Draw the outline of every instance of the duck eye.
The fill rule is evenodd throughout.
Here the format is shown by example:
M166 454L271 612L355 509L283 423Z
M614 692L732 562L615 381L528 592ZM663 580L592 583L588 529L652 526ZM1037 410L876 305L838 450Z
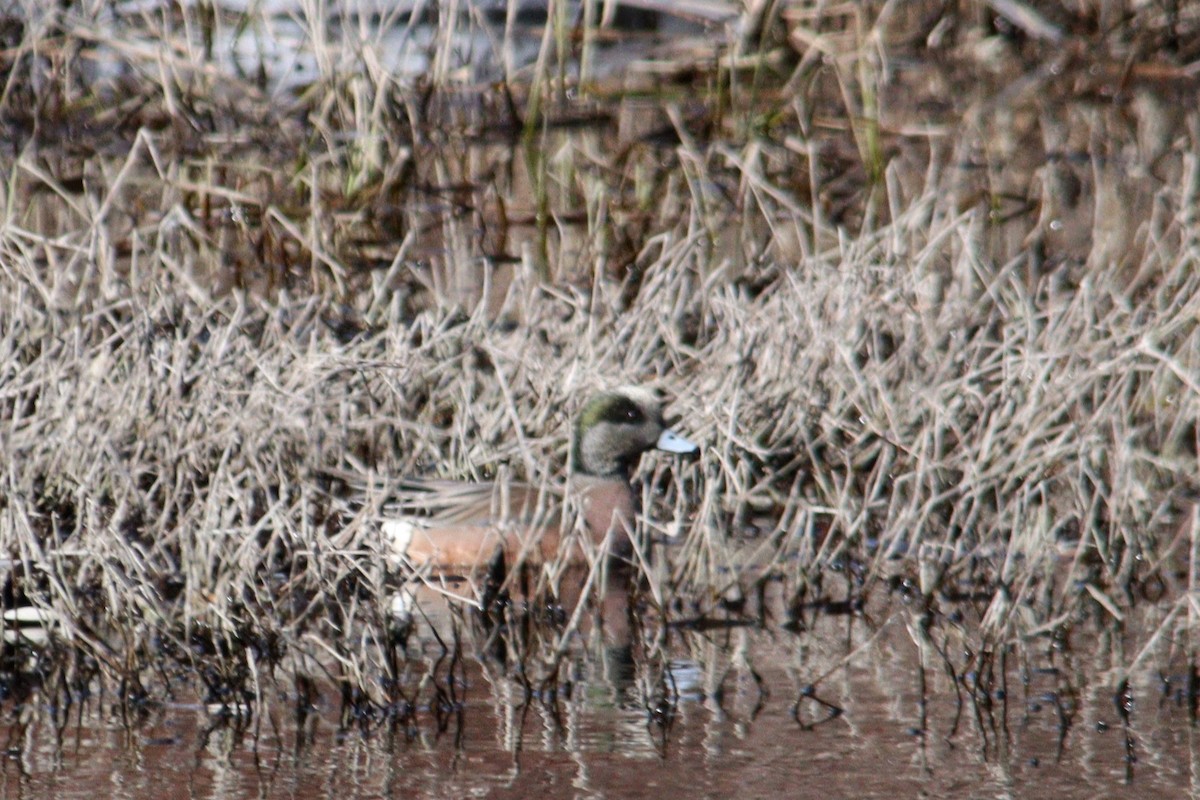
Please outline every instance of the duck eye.
M608 408L605 414L605 418L612 423L623 424L641 424L646 419L645 412L637 405L631 402L622 401L613 404Z

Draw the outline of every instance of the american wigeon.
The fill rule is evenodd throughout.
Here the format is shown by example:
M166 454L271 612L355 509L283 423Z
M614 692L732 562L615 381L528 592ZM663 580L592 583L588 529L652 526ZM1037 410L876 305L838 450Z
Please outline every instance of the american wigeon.
M571 446L571 468L565 492L510 482L476 483L437 481L417 484L404 495L403 507L415 515L386 520L381 526L394 560L418 567L429 563L441 569L456 567L467 568L486 563L501 546L507 557L547 560L557 557L576 563L584 558L585 549L576 544L560 554L560 545L574 541L564 537L577 518L594 546L626 546L637 507L629 476L643 453L652 449L681 454L697 453L699 447L665 426L661 399L655 392L639 387L624 387L598 394L586 403L575 420ZM576 515L562 513L564 505L577 511Z

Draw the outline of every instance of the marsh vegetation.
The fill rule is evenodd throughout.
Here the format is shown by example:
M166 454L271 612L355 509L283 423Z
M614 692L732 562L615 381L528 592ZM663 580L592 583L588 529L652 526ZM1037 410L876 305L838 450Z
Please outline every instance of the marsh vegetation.
M1094 796L1133 780L1142 796L1179 797L1195 768L1200 371L1200 112L1196 108L1200 7L1171 3L690 3L678 14L554 2L541 14L504 4L79 2L4 4L0 122L0 531L6 635L0 650L0 694L21 788L62 794L63 752L108 753L80 731L123 732L117 752L218 751L245 787L271 794L261 760L291 764L299 791L307 758L352 764L346 796L432 787L542 792L638 795L701 769L716 787L779 791L828 773L827 757L847 758L846 794L996 789ZM665 388L680 429L705 447L700 461L644 460L642 558L612 577L555 565L512 565L497 585L407 574L383 557L378 518L400 476L562 479L568 420L588 391L622 382ZM394 614L401 591L417 591L415 613Z

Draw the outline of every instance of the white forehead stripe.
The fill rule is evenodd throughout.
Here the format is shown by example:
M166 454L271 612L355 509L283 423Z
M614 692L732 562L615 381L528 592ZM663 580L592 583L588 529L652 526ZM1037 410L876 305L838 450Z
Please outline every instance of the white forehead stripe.
M661 408L662 404L662 399L658 394L651 390L640 386L622 386L615 390L616 394L623 396L632 401L639 406L647 410L656 410Z

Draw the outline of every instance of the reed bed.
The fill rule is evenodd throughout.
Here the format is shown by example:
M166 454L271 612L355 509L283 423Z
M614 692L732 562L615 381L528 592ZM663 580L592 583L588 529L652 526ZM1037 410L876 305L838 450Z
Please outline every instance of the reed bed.
M1110 108L1038 105L1054 71L1041 39L1067 27L1035 15L997 35L970 13L835 16L797 2L766 12L734 8L715 59L675 54L678 76L645 99L646 73L577 70L572 35L591 45L602 21L554 6L532 62L518 63L516 17L373 15L351 4L333 25L308 8L280 18L263 10L81 4L42 9L13 5L5 18L7 77L0 110L8 134L0 227L0 544L5 560L4 609L40 608L54 624L49 646L7 641L0 653L5 668L75 698L112 691L126 708L159 701L187 686L231 714L271 704L276 683L302 708L322 683L340 689L346 724L417 719L420 708L453 709L462 641L505 642L527 688L568 681L584 615L553 605L564 592L562 564L534 569L524 596L547 598L552 611L518 637L517 612L464 602L452 639L421 643L392 607L405 575L387 562L377 523L389 482L404 476L562 478L569 417L590 389L635 381L667 389L681 429L705 446L700 462L645 461L643 536L661 544L634 571L639 646L655 654L679 622L797 623L819 605L909 604L923 614L913 638L948 654L962 643L976 667L1018 642L1059 641L1090 625L1118 631L1134 645L1112 657L1122 672L1192 656L1200 300L1194 115L1158 101L1179 76L1138 77ZM891 63L912 53L899 34L942 35L937 53L979 80L978 91L927 116L903 96L921 77L949 95L953 70L906 71ZM280 86L244 63L239 75L216 52L232 43L269 40L294 30L296 57L314 64L302 86ZM1069 33L1116 60L1131 29L1167 40L1197 21L1142 12L1104 34ZM430 65L423 79L396 77L382 59L395 33ZM464 59L458 37L485 34L499 51ZM662 663L645 681L648 708L667 696ZM1132 610L1156 607L1155 628L1126 629ZM749 602L770 589L782 613ZM1105 71L1079 73L1102 94Z

